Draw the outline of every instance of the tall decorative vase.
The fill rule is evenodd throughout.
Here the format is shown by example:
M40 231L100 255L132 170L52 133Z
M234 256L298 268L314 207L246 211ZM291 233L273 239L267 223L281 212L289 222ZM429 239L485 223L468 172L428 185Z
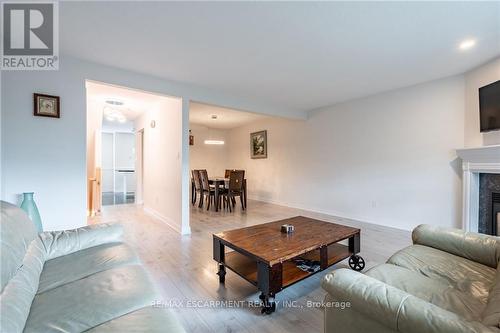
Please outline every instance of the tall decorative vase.
M31 219L39 233L43 232L42 224L39 212L35 202L33 198L34 192L25 192L27 193L23 193L23 200L21 205L21 209L25 211L30 219Z

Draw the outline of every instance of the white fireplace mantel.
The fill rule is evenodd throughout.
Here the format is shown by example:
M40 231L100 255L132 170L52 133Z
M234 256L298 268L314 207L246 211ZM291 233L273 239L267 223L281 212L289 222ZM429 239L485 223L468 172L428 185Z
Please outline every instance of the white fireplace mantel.
M479 175L482 173L496 173L500 174L500 145L484 146L485 147L457 149L457 155L462 159L463 175L463 226L464 230L478 232L479 208Z

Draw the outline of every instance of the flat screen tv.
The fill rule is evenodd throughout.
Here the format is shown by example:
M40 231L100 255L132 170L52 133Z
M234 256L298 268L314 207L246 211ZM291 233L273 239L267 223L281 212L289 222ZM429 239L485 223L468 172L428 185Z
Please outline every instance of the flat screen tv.
M480 128L480 132L486 132L496 130L500 130L500 80L486 86L479 88Z

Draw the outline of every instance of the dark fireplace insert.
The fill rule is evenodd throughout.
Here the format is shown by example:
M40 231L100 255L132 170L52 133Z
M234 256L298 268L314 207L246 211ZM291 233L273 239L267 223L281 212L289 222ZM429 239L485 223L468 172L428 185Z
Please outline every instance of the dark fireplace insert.
M493 221L492 230L492 235L500 235L499 233L500 227L500 193L494 192L492 194L492 219L493 217L492 223Z
M480 175L479 198L479 232L491 235L499 236L500 226L500 174L489 174L485 173Z

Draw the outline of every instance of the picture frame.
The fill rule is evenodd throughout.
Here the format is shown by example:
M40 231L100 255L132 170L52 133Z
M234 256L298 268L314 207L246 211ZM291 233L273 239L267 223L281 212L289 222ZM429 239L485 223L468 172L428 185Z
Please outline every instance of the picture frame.
M60 118L60 97L58 96L49 95L43 94L35 93L33 94L34 102L34 116L47 117L56 118Z
M263 131L254 132L250 134L250 148L251 158L254 159L260 159L267 158L267 130L261 130Z

